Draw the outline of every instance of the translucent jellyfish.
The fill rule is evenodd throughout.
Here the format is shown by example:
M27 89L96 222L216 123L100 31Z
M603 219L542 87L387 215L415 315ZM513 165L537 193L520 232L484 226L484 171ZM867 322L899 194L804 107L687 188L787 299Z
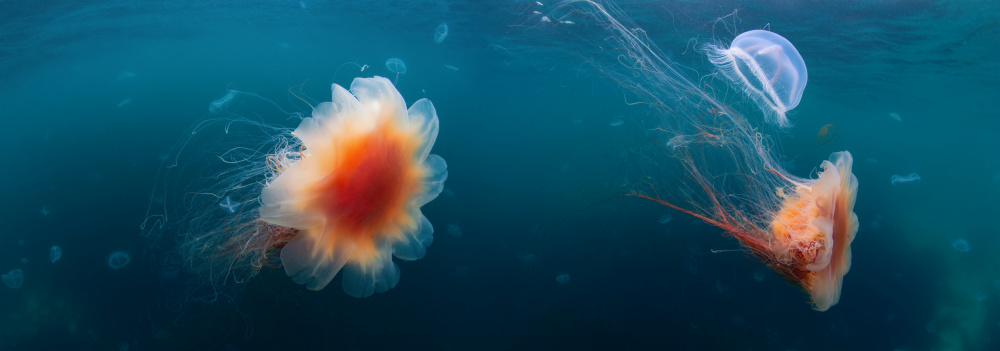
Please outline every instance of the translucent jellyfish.
M410 261L422 258L433 241L433 227L420 208L442 193L448 168L443 158L430 153L438 134L438 118L433 103L423 98L407 108L404 99L387 78L356 78L348 89L332 84L332 101L317 104L295 129L243 119L206 121L194 127L193 137L180 143L161 173L162 189L153 192L169 194L164 206L153 201L142 228L152 237L180 237L176 245L188 271L211 279L213 287L232 282L242 283L257 275L262 268L279 267L294 281L311 290L322 290L340 273L343 290L351 296L363 297L395 287L401 274L393 258ZM279 122L291 119L270 100L251 112L256 118L274 112ZM219 211L221 193L244 200L238 212ZM198 179L188 183L181 179Z
M859 225L854 209L857 192L857 178L852 174L853 156L847 151L836 152L820 163L820 171L811 178L800 178L782 167L780 148L782 128L765 128L760 121L787 127L785 112L799 104L806 84L806 67L800 55L786 39L768 31L751 31L738 36L727 50L709 43L694 45L713 62L716 71L693 74L689 67L673 62L650 38L653 34L635 27L629 18L615 18L623 13L592 1L560 2L550 15L573 14L576 26L531 26L536 17L525 17L525 30L546 31L545 35L523 35L531 46L525 53L563 55L567 52L587 52L582 61L623 89L626 101L616 94L608 95L609 101L617 100L646 125L656 126L639 131L623 148L629 155L621 171L627 180L622 190L626 195L651 200L724 230L741 244L742 249L809 294L814 309L824 311L839 302L843 278L851 268L851 245ZM679 262L694 276L698 268L691 256ZM554 47L550 52L538 47Z
M710 44L706 46L709 59L738 89L744 90L745 94L756 102L769 121L783 127L790 125L785 114L799 104L807 82L807 71L805 63L798 51L787 39L775 33L764 30L752 30L735 37L728 49Z
M49 257L50 263L54 264L57 261L61 259L62 255L62 250L60 246L55 246L55 245L50 248L49 255Z
M571 279L569 274L560 274L555 277L556 282L557 282L561 284L565 284L569 283Z
M236 96L237 91L230 90L229 92L222 97L216 100L211 102L209 106L209 111L213 114L218 114L224 112L227 107L231 104Z
M673 216L669 213L664 213L659 217L658 222L660 224L666 224L670 222L673 218Z
M41 214L43 214L43 216L47 216L52 212L46 207L48 206L43 206L41 210L40 211Z
M459 71L459 68L455 66L447 64L444 64L444 67L447 69L454 71Z
M969 252L970 250L970 246L968 241L964 238L960 238L952 242L952 246L956 251L963 252Z
M818 144L823 146L833 139L836 135L836 128L834 124L827 124L821 128L817 136Z
M623 118L617 117L610 122L609 123L610 126L615 127L621 126L624 122Z
M7 287L12 289L16 289L22 286L24 278L23 275L23 271L20 269L12 269L6 274L2 275L2 279L4 283Z
M905 184L913 184L921 182L921 177L916 173L911 173L905 176L895 175L891 176L891 183L893 186Z
M406 74L407 70L406 64L399 58L391 58L386 61L386 66L389 71L398 74L396 75L402 74Z
M447 23L441 22L437 27L434 33L434 41L439 44L442 43L449 33L449 28Z
M130 256L128 253L121 251L115 251L110 254L107 260L107 263L110 268L114 270L118 270L122 268L127 265L130 261Z
M461 237L462 235L462 231L459 225L452 223L451 223L447 225L447 232L453 237Z
M892 119L898 121L902 121L901 115L896 112L891 112L887 115Z
M235 202L231 201L230 197L226 195L226 198L218 205L230 213L235 213L237 208L240 204L239 202Z

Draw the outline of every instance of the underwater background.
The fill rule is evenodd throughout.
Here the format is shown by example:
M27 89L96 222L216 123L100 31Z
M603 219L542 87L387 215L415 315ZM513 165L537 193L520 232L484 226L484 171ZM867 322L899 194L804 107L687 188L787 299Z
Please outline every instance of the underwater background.
M655 202L623 196L619 168L626 164L646 126L614 82L572 54L573 37L546 37L543 20L558 5L542 1L6 1L0 2L0 162L7 165L0 178L0 273L23 271L21 287L0 286L0 350L93 350L460 349L991 350L1000 348L1000 114L1000 3L993 1L621 1L612 5L696 81L712 69L693 42L727 42L743 31L766 28L792 41L809 66L809 84L799 106L789 114L793 127L772 132L781 147L784 168L798 177L815 177L818 165L834 151L850 150L859 184L856 211L861 225L853 245L853 264L838 304L825 313L811 310L806 294L745 253L733 252L740 245L721 230ZM170 258L178 248L141 230L164 159L197 122L213 117L208 105L233 90L250 93L270 106L242 116L294 129L293 113L310 114L309 101L329 101L330 86L373 75L389 77L409 104L426 97L435 103L442 127L433 151L449 162L446 191L422 209L436 228L434 242L423 259L399 263L403 275L395 289L366 298L352 298L335 286L315 293L291 281L281 269L269 269L209 301L190 294L202 281ZM827 123L836 125L836 136L821 146L816 135ZM405 61L408 72L396 76L384 63L394 57ZM121 251L131 258L125 267L109 268L110 254ZM585 20L576 13L558 13L566 27ZM892 176L919 173L920 182L893 183ZM433 34L440 23L448 23L449 35L438 44ZM61 260L50 262L51 246L61 247Z

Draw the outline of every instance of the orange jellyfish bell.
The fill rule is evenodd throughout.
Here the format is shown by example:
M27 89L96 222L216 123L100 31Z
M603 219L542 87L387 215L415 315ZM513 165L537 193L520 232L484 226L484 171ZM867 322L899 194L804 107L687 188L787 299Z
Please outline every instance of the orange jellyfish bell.
M852 173L852 155L846 151L832 154L831 160L822 162L823 171L819 173L819 178L808 184L798 183L791 195L779 188L778 195L782 200L781 207L770 223L771 238L768 249L773 258L770 263L776 271L787 279L799 285L810 294L814 309L824 312L839 301L843 276L848 273L851 265L851 244L858 229L858 219L853 211L857 190L857 179Z
M339 85L333 85L332 101L315 106L312 117L304 119L292 134L303 142L299 158L275 156L271 165L279 174L270 180L261 193L260 219L271 224L295 229L299 233L281 249L280 258L286 272L294 281L316 291L325 288L338 272L343 270L342 284L345 291L354 297L364 297L393 288L399 280L399 270L392 260L393 255L406 261L422 258L433 239L433 227L419 209L441 193L447 174L447 165L441 157L429 154L438 134L438 118L431 102L426 99L417 100L408 110L401 95L386 77L354 79L349 92Z

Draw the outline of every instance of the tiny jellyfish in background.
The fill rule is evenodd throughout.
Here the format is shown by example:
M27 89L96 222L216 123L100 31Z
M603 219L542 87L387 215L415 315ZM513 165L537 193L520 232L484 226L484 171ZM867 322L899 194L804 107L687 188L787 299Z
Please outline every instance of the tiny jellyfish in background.
M901 117L898 113L894 112L891 112L887 115L892 119L898 121L902 121Z
M624 122L623 118L617 117L615 119L610 122L609 123L610 126L615 127L621 126Z
M447 225L447 232L452 236L457 238L462 236L462 232L460 226L456 224L452 223Z
M956 251L963 252L969 252L970 250L970 246L968 242L965 238L961 238L952 242L952 246Z
M303 1L300 1L299 4L301 9L308 9L308 5Z
M667 213L663 214L659 217L658 222L660 224L665 224L669 223L672 219L672 215L670 213Z
M444 64L444 67L450 70L454 71L458 71L460 69L457 67L452 65L446 64Z
M817 136L817 138L819 145L825 145L835 137L837 132L834 124L827 124L821 128Z
M136 73L131 71L125 71L118 75L117 79L121 80L134 78L136 75Z
M118 109L119 108L122 108L130 104L132 99L130 98L126 98L117 104Z
M547 23L551 22L551 19L547 16L543 16L540 18L541 22L545 22Z
M41 210L40 211L41 214L43 214L43 216L47 216L52 212L46 207L48 206L43 206Z
M23 283L23 271L20 269L12 269L6 274L2 275L2 279L4 283L8 288L15 289L19 288Z
M447 23L441 22L437 27L434 33L434 41L439 44L442 43L449 33L449 28Z
M524 254L526 255L522 255L518 256L518 260L523 263L526 264L530 264L535 262L536 260L536 256L532 254Z
M765 30L751 30L735 37L728 49L708 44L708 59L727 77L732 84L752 98L766 116L768 121L782 127L791 126L785 113L796 107L800 101L807 83L807 70L804 60L792 43L778 34Z
M230 213L236 213L235 208L239 206L240 204L239 202L235 202L231 201L230 197L228 195L219 205Z
M50 248L49 255L50 263L54 264L57 261L61 259L62 255L62 250L60 246L55 245Z
M130 256L128 253L121 251L115 251L109 255L107 262L108 266L114 270L118 270L127 265L130 261Z
M895 175L891 176L891 184L894 186L902 184L918 183L921 181L921 177L916 173L911 173L905 176Z
M761 282L765 279L765 273L761 271L758 271L753 274L754 281Z
M399 74L403 74L407 73L407 68L404 62L399 58L389 58L385 64L388 70L394 73Z
M559 23L570 25L575 24L575 22L568 20L564 20Z
M557 282L561 284L565 284L569 283L571 279L569 274L560 274L555 277L556 282Z
M222 113L226 107L230 105L235 97L237 92L230 90L227 94L220 98L210 103L209 107L209 111L214 114Z
M539 1L536 1L536 4L539 6L543 6L545 5L541 2Z

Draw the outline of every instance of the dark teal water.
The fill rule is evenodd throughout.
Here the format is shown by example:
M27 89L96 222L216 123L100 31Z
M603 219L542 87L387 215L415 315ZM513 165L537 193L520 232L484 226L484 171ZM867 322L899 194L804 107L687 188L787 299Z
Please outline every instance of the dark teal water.
M855 210L861 223L839 304L824 313L810 310L807 296L746 254L711 252L740 248L734 239L694 218L646 200L622 197L621 169L642 161L634 157L648 130L649 112L627 104L621 88L601 68L579 59L580 40L604 33L581 15L559 12L581 29L547 31L537 16L556 13L556 4L515 1L322 2L318 1L105 2L0 1L0 159L6 165L0 183L0 274L16 268L25 272L21 288L0 287L0 350L321 349L458 349L992 350L1000 343L1000 224L1000 149L996 144L1000 118L994 104L1000 93L1000 10L995 1L872 1L787 3L783 1L618 2L619 16L644 33L695 82L712 70L693 44L715 40L728 43L739 32L767 27L793 41L809 66L809 84L788 129L759 128L778 143L785 167L799 177L815 177L820 162L836 151L852 151L860 190ZM207 106L231 89L253 93L280 106L246 110L241 116L292 129L298 122L289 113L312 111L295 96L328 102L331 84L348 85L354 77L395 76L383 65L391 57L403 58L409 69L395 84L408 103L427 97L435 103L442 127L433 152L448 160L447 192L422 209L436 228L434 243L422 260L399 263L403 275L396 288L364 299L352 298L335 285L316 293L290 281L281 269L266 269L247 283L228 285L214 302L203 301L204 281L177 262L175 240L141 230L163 160L193 125L212 116ZM109 253L128 251L131 262L117 271L106 266ZM817 131L832 122L838 135L824 146L817 143ZM920 183L892 185L891 175L920 174ZM432 35L440 22L449 23L449 36L438 45ZM62 260L49 264L50 246L62 247ZM952 247L961 238L970 244L966 253ZM449 223L461 228L461 236L448 233ZM206 149L224 147L202 139Z

